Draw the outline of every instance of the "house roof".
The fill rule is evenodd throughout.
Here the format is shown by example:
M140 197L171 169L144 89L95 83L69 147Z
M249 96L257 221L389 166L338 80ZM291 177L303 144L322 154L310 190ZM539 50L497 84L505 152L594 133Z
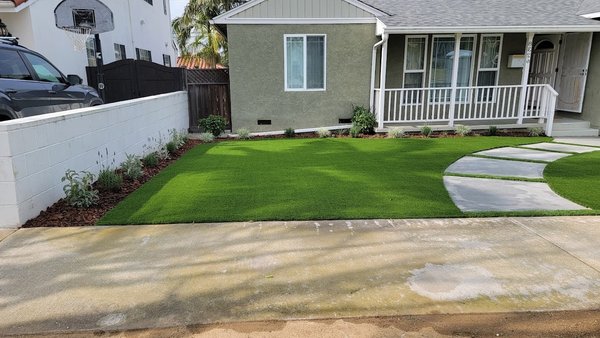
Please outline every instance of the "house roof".
M189 69L211 69L215 68L220 69L226 68L218 63L216 67L212 67L208 62L199 56L183 57L177 57L177 67Z
M584 0L579 9L579 10L578 14L587 17L593 18L600 17L600 1L598 0Z
M597 27L600 31L600 23L580 16L581 9L589 10L600 6L600 0L457 0L360 0L365 3L391 15L387 16L378 16L379 20L388 28L416 29L450 27L478 27L488 28L499 27L526 28L534 27L538 28L581 27Z

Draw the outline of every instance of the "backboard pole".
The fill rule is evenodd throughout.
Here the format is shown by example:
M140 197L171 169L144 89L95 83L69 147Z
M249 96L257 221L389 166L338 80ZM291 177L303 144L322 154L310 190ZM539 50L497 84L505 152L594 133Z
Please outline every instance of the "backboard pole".
M103 59L102 48L99 34L95 34L94 37L95 41L96 59L97 81L99 94L102 100L106 103L105 92L105 87L103 75Z

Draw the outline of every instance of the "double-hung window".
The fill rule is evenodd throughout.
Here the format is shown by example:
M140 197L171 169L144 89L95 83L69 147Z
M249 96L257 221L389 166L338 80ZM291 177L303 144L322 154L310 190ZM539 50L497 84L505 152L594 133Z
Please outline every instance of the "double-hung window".
M497 86L499 75L503 35L482 35L480 50L478 71L477 78L477 86L484 87ZM478 96L479 100L488 101L492 101L494 91L489 89L481 89Z
M452 77L455 52L456 40L454 36L434 36L432 44L432 54L430 78L430 87L435 88L450 88L452 85ZM461 39L458 58L459 56L458 76L457 87L469 87L471 83L474 60L476 40L476 35L463 35ZM450 96L440 92L437 101L450 101ZM459 100L461 95L459 94Z
M405 49L404 71L403 88L424 88L425 80L425 69L427 50L427 36L406 36Z
M321 91L326 89L326 35L294 35L284 35L284 45L285 57L284 61L285 67L285 91Z

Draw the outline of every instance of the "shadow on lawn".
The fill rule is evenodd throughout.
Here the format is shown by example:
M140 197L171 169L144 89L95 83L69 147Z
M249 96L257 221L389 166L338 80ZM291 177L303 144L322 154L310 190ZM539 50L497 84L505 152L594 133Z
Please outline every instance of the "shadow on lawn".
M498 139L494 138L460 139L420 139L392 140L330 139L258 141L254 142L228 142L197 147L126 199L102 220L100 224L131 224L273 220L428 217L460 216L460 212L453 204L443 185L442 177L444 170L453 162L469 152L498 146ZM502 138L502 145L522 143L533 139Z

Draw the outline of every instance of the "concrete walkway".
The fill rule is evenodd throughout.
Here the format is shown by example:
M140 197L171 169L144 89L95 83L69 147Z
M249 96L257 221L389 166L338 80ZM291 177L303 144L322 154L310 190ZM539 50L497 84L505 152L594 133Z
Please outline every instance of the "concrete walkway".
M588 145L595 144L597 138L579 139L559 139L567 143L551 143L547 142L516 147L508 147L482 151L458 160L447 169L444 179L445 186L456 206L463 212L495 212L534 211L581 210L587 209L554 193L547 183L527 181L543 179L543 173L548 163L576 154L599 151L599 148Z
M12 334L90 330L118 330L177 326L208 323L278 319L327 318L443 313L490 313L520 311L598 309L600 303L600 217L572 217L568 218L534 218L285 222L34 229L24 229L14 232L0 242L0 333Z

